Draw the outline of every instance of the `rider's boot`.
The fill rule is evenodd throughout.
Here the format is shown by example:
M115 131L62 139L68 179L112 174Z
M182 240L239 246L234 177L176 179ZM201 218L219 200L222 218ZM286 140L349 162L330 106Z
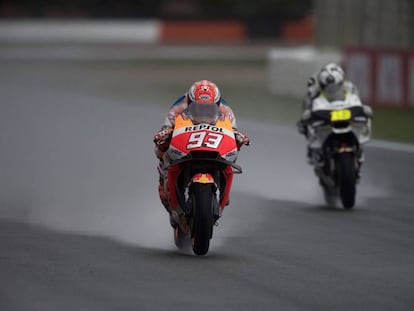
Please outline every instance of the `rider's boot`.
M306 155L307 159L307 163L311 165L313 164L312 157L312 151L310 147L308 146L307 145Z
M167 195L166 194L164 188L164 182L162 177L160 177L159 180L159 185L158 187L159 195L161 202L168 212L170 212Z
M357 171L356 182L359 183L362 176L361 171L362 164L365 162L365 155L362 149L358 157L358 164Z
M169 214L170 212L170 210L168 202L168 198L167 194L165 190L164 183L164 179L163 164L161 160L157 168L159 173L159 183L158 188L160 200L163 205L167 211Z
M169 206L167 194L165 193L164 186L164 180L162 176L160 175L159 181L159 185L158 189L159 191L159 195L161 202L166 210L169 214L169 221L171 226L175 229L177 226L177 224L173 217L171 210Z

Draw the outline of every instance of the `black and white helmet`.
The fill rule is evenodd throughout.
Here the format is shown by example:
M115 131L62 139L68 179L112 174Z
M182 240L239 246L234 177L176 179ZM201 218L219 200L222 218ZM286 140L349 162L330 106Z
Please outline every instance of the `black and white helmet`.
M334 92L341 88L343 84L345 76L343 69L338 65L334 63L330 63L323 67L318 74L318 81L320 86L323 91Z

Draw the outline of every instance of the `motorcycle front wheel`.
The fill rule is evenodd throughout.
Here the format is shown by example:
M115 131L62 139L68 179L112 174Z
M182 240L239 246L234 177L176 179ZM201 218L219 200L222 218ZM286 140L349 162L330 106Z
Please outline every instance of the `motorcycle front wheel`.
M213 229L214 220L213 215L213 208L215 197L213 190L212 184L205 184L195 183L193 186L193 216L192 239L192 246L194 254L199 255L204 255L208 252Z
M356 169L355 165L354 156L352 153L342 153L338 155L336 162L337 176L337 180L339 192L343 207L347 209L351 209L355 206L356 186Z

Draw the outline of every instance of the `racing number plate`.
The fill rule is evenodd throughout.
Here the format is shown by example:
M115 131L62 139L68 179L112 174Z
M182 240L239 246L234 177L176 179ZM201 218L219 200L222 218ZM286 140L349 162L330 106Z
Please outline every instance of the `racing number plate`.
M198 148L202 147L202 146L215 149L219 146L223 138L223 135L218 133L208 132L193 132L189 137L187 145L187 149L191 149Z
M337 110L331 111L331 120L332 122L337 121L345 121L351 119L352 114L350 110L348 109L344 109L342 110Z

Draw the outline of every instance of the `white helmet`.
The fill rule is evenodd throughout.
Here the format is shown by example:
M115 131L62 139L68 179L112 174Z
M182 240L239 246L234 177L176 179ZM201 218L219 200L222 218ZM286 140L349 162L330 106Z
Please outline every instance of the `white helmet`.
M344 80L344 72L342 68L338 65L334 63L330 63L326 65L326 66L322 68L318 74L318 80L322 90L328 92L334 92L341 88L343 84Z

